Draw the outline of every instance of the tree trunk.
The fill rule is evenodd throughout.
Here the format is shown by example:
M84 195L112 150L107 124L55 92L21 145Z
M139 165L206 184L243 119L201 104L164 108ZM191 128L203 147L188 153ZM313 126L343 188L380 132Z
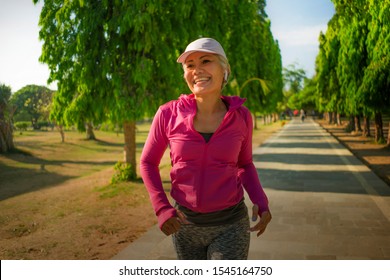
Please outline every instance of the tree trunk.
M86 125L86 139L89 140L96 140L95 134L94 134L93 130L93 126L91 122L87 122Z
M333 115L330 111L328 114L328 124L332 124L333 120Z
M355 126L354 124L355 130L354 129L355 133L361 132L362 131L360 121L360 117L357 115L355 115L354 118L354 122Z
M339 126L343 125L342 124L340 116L340 113L337 113L336 115L337 121L337 125Z
M136 126L135 121L124 121L123 127L124 129L124 162L131 165L131 169L132 173L136 176L136 137Z
M120 132L120 127L118 123L115 124L115 130L118 137Z
M31 120L32 126L34 130L38 130L40 129L38 125L38 121L37 118L32 117Z
M337 112L333 112L332 114L332 118L333 124L337 125Z
M365 116L364 117L363 131L362 135L365 137L369 137L371 136L370 131L370 121L369 117Z
M381 113L377 112L379 113L375 113L375 140L376 142L380 142L384 140L383 126L382 117Z
M273 122L277 122L279 119L279 114L275 113L273 113Z
M390 120L389 122L388 136L387 139L387 145L390 145Z
M345 130L347 131L345 132L351 132L355 130L355 125L354 118L352 115L349 119L348 123Z
M15 110L11 111L8 111L7 98L5 99L7 100L0 100L0 153L5 153L15 148L14 146L13 135L13 127L11 121L13 114Z
M2 119L0 119L0 153L5 153L13 149L14 149L13 135L12 130L12 126L10 122L6 120Z
M65 134L63 128L63 126L61 125L56 126L58 127L60 135L61 135L61 143L64 143L65 141Z
M259 129L258 128L257 122L256 115L254 112L252 115L253 121L253 125L255 130Z

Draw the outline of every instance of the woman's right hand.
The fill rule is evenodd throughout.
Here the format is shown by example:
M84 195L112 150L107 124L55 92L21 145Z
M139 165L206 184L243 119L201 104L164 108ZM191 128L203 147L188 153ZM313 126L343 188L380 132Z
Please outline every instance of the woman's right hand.
M179 210L177 210L177 217L174 217L170 218L163 224L161 229L164 234L168 236L175 233L179 231L182 224L191 224L191 222L189 222L184 214L184 213Z

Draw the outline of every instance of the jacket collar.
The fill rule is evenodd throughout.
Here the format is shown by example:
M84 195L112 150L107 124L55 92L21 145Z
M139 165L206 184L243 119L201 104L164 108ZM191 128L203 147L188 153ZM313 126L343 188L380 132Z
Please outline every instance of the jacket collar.
M241 106L242 105L243 105L246 100L245 98L242 98L238 96L222 96L223 101L229 105L229 111L235 110ZM179 102L183 108L184 110L192 109L195 104L195 95L193 94L182 94L179 98Z

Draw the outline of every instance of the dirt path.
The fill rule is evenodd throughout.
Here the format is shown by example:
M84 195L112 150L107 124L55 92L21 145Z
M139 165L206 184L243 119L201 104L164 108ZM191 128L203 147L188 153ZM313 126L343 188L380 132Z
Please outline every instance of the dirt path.
M363 137L360 132L357 134L344 131L346 127L346 122L343 122L343 125L339 126L334 125L330 124L323 120L316 120L319 124L335 137L357 157L375 173L390 186L390 147L385 144L375 144L373 137Z
M118 190L122 194L109 198L111 190L107 186L114 170L110 168L88 176L70 180L52 187L14 197L1 202L2 213L0 217L0 259L108 259L113 255L135 239L155 223L154 214L149 206L146 192L140 184L131 187L117 186Z

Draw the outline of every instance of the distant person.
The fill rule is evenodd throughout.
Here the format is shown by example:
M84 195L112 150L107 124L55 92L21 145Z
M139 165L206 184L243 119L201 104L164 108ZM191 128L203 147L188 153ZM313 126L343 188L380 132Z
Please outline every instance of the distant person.
M304 110L302 108L300 111L301 122L304 122L306 115Z
M246 100L236 96L222 96L222 90L227 83L230 73L230 67L222 46L213 38L201 38L189 44L177 60L183 67L185 80L192 94L182 95L177 99L160 106L155 116L141 156L140 164L141 174L150 196L151 202L157 216L160 229L167 235L172 235L175 249L179 259L247 259L249 250L250 232L257 232L257 237L263 233L271 219L267 197L260 183L257 172L252 160L252 132L253 126L251 114L243 104ZM160 161L167 147L170 147L171 167L171 187L170 194L174 201L174 206L170 203L164 190L159 172ZM260 221L250 228L248 210L244 202L244 188L253 204L254 222L259 215Z

